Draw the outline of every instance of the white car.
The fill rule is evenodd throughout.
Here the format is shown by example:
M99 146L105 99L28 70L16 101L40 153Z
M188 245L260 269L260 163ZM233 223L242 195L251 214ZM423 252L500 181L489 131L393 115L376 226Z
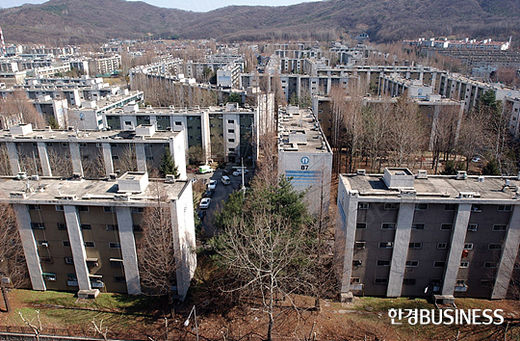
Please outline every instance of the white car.
M242 170L240 169L235 170L232 174L234 176L240 176L242 174ZM244 169L244 174L247 174L248 172L248 170L246 169Z
M476 156L474 157L473 157L471 161L474 163L480 162L481 161L480 157Z
M229 185L231 182L230 178L227 176L222 176L221 180L224 185Z
M200 203L199 206L200 209L208 209L211 203L211 199L209 198L203 198Z
M208 184L208 190L215 190L217 185L217 180L210 180Z

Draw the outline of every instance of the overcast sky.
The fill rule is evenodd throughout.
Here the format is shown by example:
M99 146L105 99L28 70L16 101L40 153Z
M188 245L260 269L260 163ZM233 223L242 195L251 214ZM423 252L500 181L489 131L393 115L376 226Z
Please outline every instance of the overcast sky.
M316 0L187 0L145 0L145 2L156 6L172 8L177 8L185 10L200 11L207 11L231 5L259 5L276 6L289 5L303 2L318 1ZM0 7L5 8L17 6L27 3L31 3L36 4L45 2L45 0L0 0Z

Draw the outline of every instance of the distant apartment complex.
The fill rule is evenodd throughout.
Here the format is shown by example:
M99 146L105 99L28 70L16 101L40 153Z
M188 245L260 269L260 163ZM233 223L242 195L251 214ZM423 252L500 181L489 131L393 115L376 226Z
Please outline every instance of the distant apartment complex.
M340 267L341 296L345 299L350 299L352 294L393 297L406 296L434 296L441 301L452 302L454 297L473 297L499 299L506 298L514 289L519 274L517 257L520 239L520 212L518 187L520 183L517 177L497 177L467 176L463 171L454 176L429 176L425 170L413 175L407 168L386 168L383 175L370 175L360 170L355 174L341 175L338 190L338 212L336 230L336 254Z
M54 290L77 291L79 298L94 298L100 291L133 294L140 294L142 290L140 278L139 259L142 255L137 245L143 234L143 217L148 207L164 207L171 215L171 224L176 266L176 283L173 289L181 300L185 297L196 266L194 221L191 182L181 181L149 180L146 172L124 174L116 180L64 180L46 177L37 180L5 178L0 179L0 201L12 205L15 212L33 290ZM166 194L158 201L157 189Z

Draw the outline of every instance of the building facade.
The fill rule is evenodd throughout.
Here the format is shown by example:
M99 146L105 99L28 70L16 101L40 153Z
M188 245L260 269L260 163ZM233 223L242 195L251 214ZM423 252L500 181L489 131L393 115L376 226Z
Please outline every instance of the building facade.
M338 190L338 212L336 230L336 257L341 285L341 295L343 299L350 299L352 294L391 297L407 296L420 297L435 295L443 301L452 302L454 296L502 299L511 295L517 283L518 267L517 255L520 241L520 196L517 191L520 183L517 177L487 177L467 176L464 171L454 176L428 176L424 170L415 175L405 168L386 168L383 175L369 175L360 169L357 174L341 175Z

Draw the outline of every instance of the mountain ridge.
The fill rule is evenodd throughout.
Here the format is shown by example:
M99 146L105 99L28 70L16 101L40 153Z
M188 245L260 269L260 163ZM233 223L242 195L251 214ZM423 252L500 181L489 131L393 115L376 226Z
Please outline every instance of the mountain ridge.
M141 1L107 0L51 0L39 5L26 5L0 10L0 21L7 41L39 43L68 43L72 44L104 41L111 38L138 39L148 37L174 37L191 39L214 38L223 40L288 39L327 39L345 31L349 33L368 32L373 40L382 42L422 36L456 35L480 38L489 37L505 40L508 36L519 37L520 29L517 24L517 19L520 14L520 4L514 0L436 0L428 2L420 0L333 0L301 3L296 5L275 7L263 6L230 6L203 13L156 7Z

